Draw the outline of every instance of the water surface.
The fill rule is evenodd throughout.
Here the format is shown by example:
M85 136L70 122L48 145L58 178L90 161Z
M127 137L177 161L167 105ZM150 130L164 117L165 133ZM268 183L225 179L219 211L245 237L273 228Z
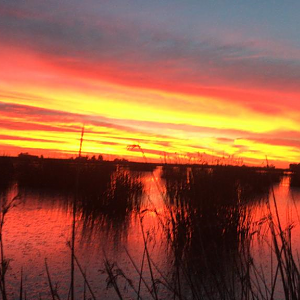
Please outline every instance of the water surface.
M139 282L139 277L132 262L133 261L140 270L145 248L143 233L146 238L155 278L161 278L162 274L171 282L177 282L174 278L176 266L176 259L167 234L176 234L165 229L175 226L177 237L171 235L170 240L177 238L180 259L200 264L193 244L200 242L194 236L197 227L184 215L190 212L183 204L169 202L165 178L161 178L162 170L158 168L153 172L138 173L138 178L142 181L144 192L141 197L138 208L131 206L121 213L100 212L94 207L79 206L76 223L76 242L75 253L97 298L118 299L114 289L107 285L108 275L104 267L104 259L115 264L115 270L120 269L132 282L137 289ZM17 194L21 195L6 216L4 227L4 247L5 255L10 261L10 268L7 274L7 289L12 300L18 297L21 272L23 268L24 283L27 299L44 298L49 297L49 286L45 268L45 258L49 267L52 281L56 285L61 298L67 299L70 285L70 263L71 255L69 245L71 237L73 195L59 191L36 188L20 188L16 182L5 192L7 199L12 199ZM247 216L251 221L253 233L260 227L259 234L254 233L251 245L251 250L255 261L268 281L274 269L274 259L273 250L267 242L270 238L268 225L265 220L269 213L267 204L269 199L273 210L273 188L282 227L293 224L292 239L295 252L300 244L299 214L300 206L300 190L290 188L288 176L284 176L280 182L273 185L272 189L263 194L259 193L246 203ZM208 240L204 248L216 242L218 235L225 237L224 241L230 240L230 256L238 256L239 246L234 234L237 230L235 223L230 230L224 227L222 231L216 226L204 236ZM181 222L189 220L189 230L184 232L184 241L180 241L180 223L176 225L169 224L170 207L175 213L174 220ZM83 299L84 281L81 273L76 267L76 299ZM120 275L118 281L124 297L129 299L136 298L135 293ZM192 292L182 275L181 292L188 299L193 299ZM171 297L172 292L162 285L157 284L160 299ZM146 259L143 269L143 277L151 288L152 281ZM142 283L140 292L150 298L146 287ZM226 253L223 260L229 270L231 266L229 260L225 261ZM276 290L278 297L282 296L280 285ZM200 279L201 274L192 274ZM207 262L210 263L211 258L207 256ZM206 226L206 222L199 225ZM211 219L213 225L215 220Z

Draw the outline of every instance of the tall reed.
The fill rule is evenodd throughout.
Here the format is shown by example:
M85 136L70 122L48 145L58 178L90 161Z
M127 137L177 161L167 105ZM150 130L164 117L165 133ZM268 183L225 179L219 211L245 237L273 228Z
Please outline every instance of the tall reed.
M16 195L8 199L6 195L1 195L1 201L0 222L0 258L1 262L0 271L0 289L2 297L3 300L7 300L6 279L6 273L8 269L9 265L9 259L6 258L4 251L3 229L5 222L5 218L8 213L15 205L16 200L19 198L19 195Z

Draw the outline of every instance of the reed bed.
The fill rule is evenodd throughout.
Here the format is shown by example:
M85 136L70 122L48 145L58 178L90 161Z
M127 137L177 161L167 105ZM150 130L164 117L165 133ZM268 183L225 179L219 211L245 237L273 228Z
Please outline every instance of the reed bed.
M68 160L57 161L59 160L24 160L17 163L13 177L21 191L28 189L38 191L54 191L65 194L66 205L72 207L71 212L74 208L73 204L76 200L75 218L72 240L68 242L72 255L72 269L77 268L82 276L84 285L89 295L95 300L93 291L76 255L76 249L74 249L74 242L76 238L75 229L79 224L79 222L90 229L100 223L101 225L117 227L125 228L133 211L139 211L143 192L143 186L140 172L132 172L127 168L110 163L101 162L91 163L86 163L84 160L75 162ZM7 292L5 282L9 259L5 255L5 247L3 246L2 231L6 214L13 206L13 201L6 200L5 191L1 200L2 209L0 215L0 290L2 298L6 300L9 292ZM47 274L49 286L49 296L53 299L60 299L59 293L52 281L51 276L51 262L45 262L45 269ZM23 279L27 276L22 274L20 281L20 300L27 293L23 286ZM76 287L70 283L73 288L73 296L70 291L71 298L76 298Z
M141 176L139 173L129 171L129 170L121 168L110 175L107 179L105 187L101 184L99 189L92 189L87 192L81 191L78 198L78 210L81 216L82 225L89 230L94 227L102 226L102 229L107 228L121 229L124 231L128 226L131 214L140 210L143 192L143 186Z
M299 188L300 186L300 170L299 170L297 171L296 171L291 174L291 178L290 185L293 187Z
M168 210L169 227L167 231L171 247L174 253L174 277L178 279L176 285L179 286L178 278L184 280L191 290L196 300L205 297L209 299L233 299L242 298L241 282L238 282L238 274L243 274L242 279L247 272L241 267L245 265L243 261L249 261L249 239L251 235L251 222L249 208L249 204L256 199L267 199L270 184L265 173L260 173L251 169L232 167L216 167L211 169L203 168L163 169L163 176L166 181L166 198Z
M58 191L64 191L75 192L77 188L77 180L80 184L78 186L79 190L85 190L87 191L101 188L105 189L112 173L115 169L115 165L103 162L88 162L80 159L74 160L41 159L37 160L23 159L25 160L19 160L16 167L16 179L20 187L30 188L51 189ZM78 174L78 167L80 171Z
M168 299L275 299L278 291L282 291L285 299L299 299L299 264L296 253L292 250L291 234L292 226L282 227L278 213L277 205L273 189L274 181L279 182L281 174L264 172L253 169L241 168L200 168L172 167L166 166L163 171L166 187L166 193L163 197L166 205L165 215L157 214L161 222L170 251L173 257L172 264L173 271L171 275L163 273L149 255L148 244L149 236L144 237L144 253L142 265L138 267L128 252L129 258L136 270L142 284L146 287L146 294L137 293L137 299L145 298L162 299L157 287L162 285L169 290ZM271 275L266 275L260 263L255 260L252 251L252 243L258 238L267 243L271 254L274 258ZM267 204L268 212L266 217L256 222L252 221L251 206L256 201L262 201ZM260 230L263 226L269 228L269 234L262 236ZM149 279L142 270L147 264L151 275ZM143 228L143 216L139 219Z
M4 190L8 188L8 187L12 182L13 181L14 169L13 160L9 157L0 157L0 190Z

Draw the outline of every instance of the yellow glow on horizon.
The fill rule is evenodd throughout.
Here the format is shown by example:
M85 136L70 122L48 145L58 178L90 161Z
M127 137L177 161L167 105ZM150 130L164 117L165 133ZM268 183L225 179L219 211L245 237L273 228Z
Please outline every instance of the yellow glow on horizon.
M264 143L259 142L255 142L243 139L239 139L235 141L235 145L244 146L245 146L252 150L252 152L246 151L245 150L245 154L250 153L245 157L250 157L262 159L268 157L268 159L279 160L285 160L287 156L291 158L293 160L299 159L300 154L298 149L294 149L296 148L290 146L272 145ZM257 153L254 152L256 151Z

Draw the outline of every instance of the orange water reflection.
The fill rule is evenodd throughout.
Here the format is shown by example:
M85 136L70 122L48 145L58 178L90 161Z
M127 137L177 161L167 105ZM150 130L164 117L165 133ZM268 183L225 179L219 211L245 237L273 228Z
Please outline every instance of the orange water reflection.
M65 194L34 190L18 190L18 186L14 185L7 193L7 199L20 192L20 198L16 206L8 213L4 229L4 244L6 257L10 259L10 268L7 275L8 289L12 298L18 298L21 267L25 278L24 288L27 292L27 298L45 297L49 296L49 291L44 262L47 259L53 282L59 282L58 290L61 297L68 297L70 277L70 251L67 244L71 236L71 205L72 197ZM97 219L92 225L85 223L83 215L79 212L77 218L76 243L76 254L86 274L96 296L101 298L118 299L113 289L106 289L107 274L103 273L103 259L107 256L110 261L117 262L118 266L132 279L134 284L138 285L138 277L124 248L126 248L137 265L141 265L144 249L140 220L141 216L144 232L148 237L148 247L151 257L156 264L159 270L166 274L170 271L173 260L170 250L167 246L167 242L162 224L166 219L164 197L165 193L164 182L161 178L161 169L156 169L153 174L151 172L143 173L144 194L141 202L140 215L135 211L130 211L126 219L120 224L114 218L106 219ZM300 207L300 189L290 189L289 182L289 177L285 176L274 188L280 218L283 227L294 223L293 234L293 243L295 250L299 249L300 241L300 235L298 211ZM273 271L274 265L274 256L268 242L270 241L268 225L262 221L260 235L255 235L252 244L253 255L255 260L265 273L267 280ZM257 229L256 225L268 215L266 200L249 204L249 210L253 223L253 231ZM82 297L83 289L83 278L77 269L76 274L76 289L78 298ZM149 269L145 266L145 279L151 283ZM125 295L131 298L134 294L129 288ZM279 297L282 292L279 287L276 292ZM167 291L161 290L162 295L167 295Z
M70 250L67 244L71 237L71 226L72 222L71 207L71 196L58 194L35 190L18 190L18 186L14 185L7 193L7 199L20 192L20 199L15 207L10 210L7 216L4 228L4 244L6 257L10 259L10 268L7 279L8 283L8 289L12 298L18 297L19 290L21 267L25 278L25 288L28 298L35 298L39 296L49 296L49 288L45 270L45 258L47 259L53 282L59 282L59 293L61 297L67 297L69 288L70 276ZM99 220L94 222L92 226L86 226L82 215L79 211L77 218L76 241L76 255L87 274L90 283L97 296L114 299L115 295L112 289L106 290L106 281L107 275L103 274L103 265L104 253L110 260L118 262L130 276L134 277L133 269L125 252L124 247L128 250L133 259L137 263L141 261L144 247L142 238L140 222L137 214L133 212L128 215L127 224L114 224L114 220ZM163 202L158 196L153 177L148 174L143 176L144 187L146 192L142 202L142 210L155 206L159 212L163 206ZM151 231L159 234L159 226L156 216L150 210L143 214L143 224L146 234ZM154 242L157 246L149 248L152 257L158 261L158 265L164 268L166 256L159 254L158 240ZM83 278L77 269L77 282L76 287L78 296L83 293ZM160 255L160 260L156 259Z

